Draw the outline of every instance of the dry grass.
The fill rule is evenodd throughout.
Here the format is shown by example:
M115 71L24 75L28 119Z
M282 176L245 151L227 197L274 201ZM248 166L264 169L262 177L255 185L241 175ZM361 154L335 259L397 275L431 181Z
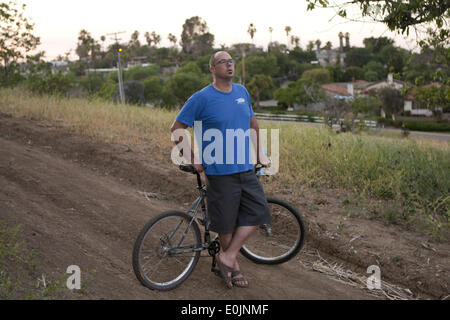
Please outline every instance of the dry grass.
M142 108L135 106L125 106L105 102L101 100L69 99L46 95L38 96L17 87L16 89L2 89L0 95L0 111L15 116L43 120L57 121L63 125L74 129L77 133L104 141L132 145L146 143L150 141L157 144L170 146L170 134L168 128L175 117L176 113L161 109Z
M288 186L295 196L300 186L338 188L348 190L362 197L370 197L397 203L395 211L387 209L389 222L420 220L425 223L424 231L439 236L448 233L450 210L450 148L448 143L435 142L430 143L429 139L416 140L409 138L399 138L390 134L380 136L363 134L357 135L349 133L339 134L322 127L313 127L294 124L276 124L261 121L260 127L270 129L280 129L280 168L271 186L275 190ZM169 129L178 112L169 110L117 105L98 100L68 99L49 96L36 96L23 89L0 89L0 111L14 116L55 121L63 125L74 129L77 133L107 142L121 143L126 145L147 144L159 147L166 154L172 147ZM169 160L160 155L159 159Z
M312 252L306 252L303 253L311 257L311 262L298 260L305 268L322 273L334 280L345 284L365 290L371 295L375 297L388 299L391 300L415 300L414 294L409 289L390 284L382 279L382 275L380 275L380 288L369 289L367 282L368 277L357 273L345 268L342 264L328 261L322 257L320 255L318 251Z

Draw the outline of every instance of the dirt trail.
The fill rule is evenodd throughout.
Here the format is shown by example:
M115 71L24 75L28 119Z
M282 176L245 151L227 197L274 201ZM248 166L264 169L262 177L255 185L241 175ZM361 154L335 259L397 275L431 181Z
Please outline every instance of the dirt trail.
M250 288L228 290L224 285L223 281L209 271L211 259L201 258L195 270L188 280L175 290L168 292L155 292L142 287L133 274L131 263L132 247L137 234L150 217L163 210L183 208L195 195L193 178L178 170L172 165L152 162L151 152L158 150L133 150L124 146L95 142L88 138L78 136L53 123L13 118L0 114L0 219L23 225L23 237L30 248L36 252L38 263L50 276L64 277L68 265L78 265L81 269L86 293L79 297L83 299L324 299L375 299L367 291L335 281L320 273L312 271L300 262L307 258L303 252L294 260L279 266L263 266L254 264L242 257L240 261L241 267L250 284ZM319 241L314 229L321 215L305 213L310 220L311 242L324 254L339 253L342 248L331 249L329 241ZM161 195L161 199L145 199L138 191L152 192ZM443 254L438 262L448 268L448 257ZM435 290L445 295L448 280Z

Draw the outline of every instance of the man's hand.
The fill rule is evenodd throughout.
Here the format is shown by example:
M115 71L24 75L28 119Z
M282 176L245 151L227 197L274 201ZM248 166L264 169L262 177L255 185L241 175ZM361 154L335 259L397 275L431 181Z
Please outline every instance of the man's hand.
M265 167L270 168L271 163L269 158L262 152L259 153L259 154L257 163L263 165Z

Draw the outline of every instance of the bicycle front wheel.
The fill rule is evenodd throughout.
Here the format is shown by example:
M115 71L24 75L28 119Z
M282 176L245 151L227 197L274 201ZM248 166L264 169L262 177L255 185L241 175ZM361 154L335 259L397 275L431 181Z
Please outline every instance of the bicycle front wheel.
M197 224L190 216L183 212L179 211L167 211L156 216L147 223L140 233L135 243L133 251L133 268L136 276L143 285L151 289L164 291L173 289L179 285L188 278L197 263L200 256L201 240L201 234Z
M247 241L240 251L245 257L259 264L278 264L283 263L293 258L301 249L304 243L305 231L304 225L302 219L298 210L288 203L279 199L267 198L270 210L271 219L271 223L268 225L259 226L253 235Z

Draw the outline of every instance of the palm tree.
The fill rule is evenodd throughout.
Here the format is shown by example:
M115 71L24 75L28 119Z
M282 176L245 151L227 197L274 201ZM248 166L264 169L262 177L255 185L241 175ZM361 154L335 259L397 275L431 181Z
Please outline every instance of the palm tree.
M342 32L339 32L338 37L339 35L340 43L340 50L343 51L343 40L344 36Z
M149 32L146 32L144 35L145 38L149 48L150 47L152 46L153 39L151 37Z
M292 28L290 26L286 26L284 30L285 30L287 37L288 41L287 45L289 48L289 33L291 32Z
M319 39L318 38L315 42L316 48L318 53L319 53L321 48L320 49L321 44L321 40Z
M254 25L252 24L254 23L250 23L250 24L247 31L249 34L252 40L253 43L253 39L256 32L257 31Z
M299 44L299 40L300 41L299 37L292 35L291 34L290 41L291 44L294 48L294 43L296 48Z
M156 47L161 41L161 36L159 35L154 31L153 30L151 34L152 40Z
M172 43L173 43L174 48L176 46L177 38L176 36L171 33L168 34L168 40Z

